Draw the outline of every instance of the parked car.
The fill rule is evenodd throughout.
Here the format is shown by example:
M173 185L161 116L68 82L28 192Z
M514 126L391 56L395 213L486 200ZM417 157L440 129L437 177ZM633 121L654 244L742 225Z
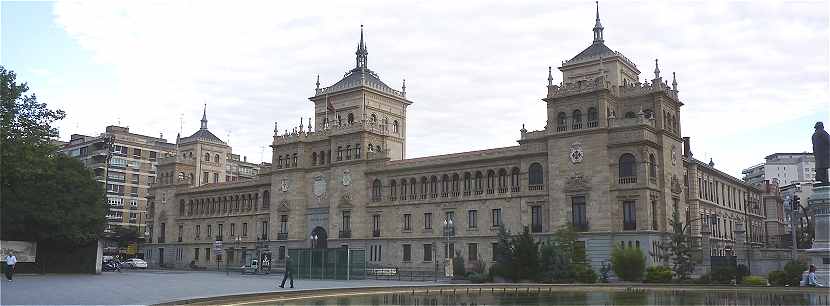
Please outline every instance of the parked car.
M147 262L141 259L137 258L131 258L122 263L123 266L131 268L137 268L146 269L148 266Z

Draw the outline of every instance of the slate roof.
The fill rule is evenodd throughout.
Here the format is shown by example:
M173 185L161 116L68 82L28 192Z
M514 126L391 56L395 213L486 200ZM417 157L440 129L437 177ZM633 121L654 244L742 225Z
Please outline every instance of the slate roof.
M195 142L200 140L224 145L228 145L227 144L207 129L201 129L196 132L190 136L181 139L182 143Z

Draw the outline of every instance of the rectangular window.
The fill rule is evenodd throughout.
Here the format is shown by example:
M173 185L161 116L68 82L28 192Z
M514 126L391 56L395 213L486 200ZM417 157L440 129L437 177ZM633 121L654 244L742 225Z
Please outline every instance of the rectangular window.
M342 230L345 232L349 232L350 230L350 211L343 211L342 222Z
M501 209L499 208L495 208L497 209L492 209L491 213L492 225L493 227L497 227L502 225L501 214Z
M202 182L204 183L208 183L209 177L209 172L203 172Z
M195 248L194 251L194 260L197 261L199 260L200 248Z
M152 161L156 161L157 159L157 152L153 151L150 151L149 154L149 160Z
M223 224L219 223L217 229L218 240L223 240Z
M491 243L491 261L495 262L496 260L496 255L498 248L498 243Z
M379 215L373 215L372 218L372 236L375 237L380 237L381 233L380 234L381 225L380 227L381 221L381 216Z
M411 245L409 244L404 244L403 247L403 262L410 262L411 260Z
M468 246L468 259L469 261L473 261L478 259L477 248L478 244L476 243L469 243Z
M212 232L212 225L207 225L206 232L206 238L211 239L213 239L214 238Z
M248 231L247 223L243 223L242 226L242 235L243 237L247 237Z
M138 159L142 158L141 157L141 149L137 148L133 148L133 158Z
M443 245L445 246L444 250L444 258L453 258L455 253L454 243L448 243Z
M404 214L403 227L404 230L407 231L411 230L411 214Z
M179 225L178 228L178 242L182 242L183 241L182 237L183 233L183 225Z
M431 262L433 257L432 254L432 244L423 244L423 261L426 262Z
M158 242L160 243L164 243L165 241L165 237L166 225L165 223L161 223L160 229L158 237Z
M624 218L623 223L624 230L636 230L636 206L634 201L623 201L623 214Z
M139 174L132 174L131 179L132 177L131 182L133 184L139 184L139 180L140 176Z
M431 221L432 217L432 213L424 213L424 229L432 229L432 223Z
M573 196L572 199L572 222L575 228L583 231L587 230L588 224L587 220L586 209L585 196Z
M280 215L280 233L288 233L288 215Z
M231 237L235 237L236 236L235 227L235 223L231 223L230 226L230 235Z
M531 209L531 231L534 232L542 232L542 207L540 206L532 206Z
M198 240L200 239L200 225L196 225L195 228L195 239Z
M468 228L473 229L477 228L477 210L469 210L468 213Z
M210 257L210 248L204 248L204 261L207 262L209 261Z
M269 230L268 221L261 221L261 239L266 240L268 239L268 234Z

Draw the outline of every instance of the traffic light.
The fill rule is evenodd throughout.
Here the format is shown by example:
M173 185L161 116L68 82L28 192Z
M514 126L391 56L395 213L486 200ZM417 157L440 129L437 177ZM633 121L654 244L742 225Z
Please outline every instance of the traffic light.
M793 211L797 211L799 210L800 202L800 197L796 195L794 195L792 199L792 207Z

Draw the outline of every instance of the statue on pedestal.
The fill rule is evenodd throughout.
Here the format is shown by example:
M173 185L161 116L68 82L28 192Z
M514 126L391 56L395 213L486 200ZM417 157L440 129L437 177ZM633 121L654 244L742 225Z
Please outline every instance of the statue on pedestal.
M813 151L815 159L815 169L816 171L815 180L821 182L817 186L828 186L828 167L830 167L830 136L824 129L823 122L818 122L814 125L815 131L812 137Z

